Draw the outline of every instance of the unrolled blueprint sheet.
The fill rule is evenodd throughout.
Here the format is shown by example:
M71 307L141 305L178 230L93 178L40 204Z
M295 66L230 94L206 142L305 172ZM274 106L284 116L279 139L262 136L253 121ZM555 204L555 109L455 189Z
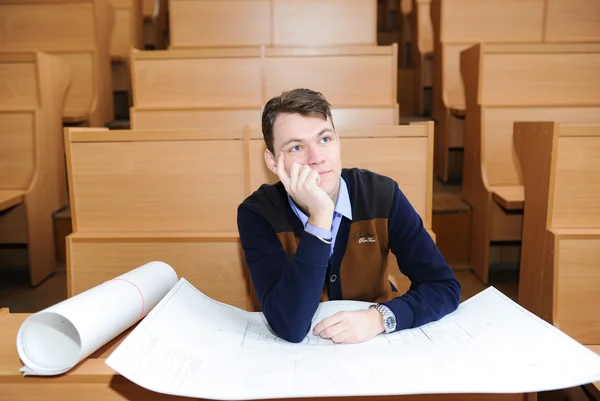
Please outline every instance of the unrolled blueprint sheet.
M368 342L355 345L340 345L309 335L302 344L286 343L271 333L262 314L247 312L209 299L183 278L174 287L105 362L114 370L142 387L161 393L213 399L254 399L325 396L409 394L422 393L493 393L530 392L570 387L600 380L600 357L553 327L528 312L492 287L462 303L458 310L437 322L387 335L380 335ZM365 309L369 303L346 301L333 301L321 304L313 321L313 326L323 318L341 310Z

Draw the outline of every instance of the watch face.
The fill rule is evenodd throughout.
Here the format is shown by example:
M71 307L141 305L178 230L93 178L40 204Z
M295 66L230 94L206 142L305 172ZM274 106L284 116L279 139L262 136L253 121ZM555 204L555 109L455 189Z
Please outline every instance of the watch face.
M387 317L385 321L385 325L387 329L391 329L394 325L395 322L393 317Z

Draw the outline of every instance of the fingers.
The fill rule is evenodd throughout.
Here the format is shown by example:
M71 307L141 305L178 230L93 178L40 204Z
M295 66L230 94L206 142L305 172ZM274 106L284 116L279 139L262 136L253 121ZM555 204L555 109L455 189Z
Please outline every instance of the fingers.
M332 342L339 344L351 344L356 342L351 333L349 330L342 331L344 332L338 334L331 338Z
M287 174L285 170L284 163L284 152L280 152L277 162L277 164L276 168L277 174L280 180L288 192L289 192L290 182L290 178Z
M293 194L297 193L298 189L298 184L299 174L301 167L300 165L296 163L292 163L291 167L290 168L290 176L289 174L290 182L289 187L292 194Z
M315 326L312 333L316 336L320 336L323 331L343 321L344 316L345 316L344 312L339 312L335 314L324 319Z
M312 170L308 165L304 165L300 170L298 179L297 188L299 190L303 188L304 188L305 184L308 183L307 179L310 175L312 171Z

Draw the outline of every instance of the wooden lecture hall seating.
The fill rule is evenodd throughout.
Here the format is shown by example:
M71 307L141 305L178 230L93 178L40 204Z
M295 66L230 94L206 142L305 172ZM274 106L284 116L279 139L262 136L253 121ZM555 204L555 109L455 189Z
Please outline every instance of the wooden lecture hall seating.
M274 47L199 49L156 51L134 51L132 55L133 99L134 107L130 111L132 129L180 129L204 126L231 128L246 124L259 125L262 107L272 97L289 88L300 87L319 88L333 106L336 125L397 125L399 116L397 101L397 44L388 46Z
M59 57L38 52L0 53L0 243L17 244L27 244L29 263L30 283L35 286L56 270L54 249L52 213L67 204L67 191L62 132L62 116L63 104L72 76L67 64Z
M600 7L600 0L0 0L0 251L19 249L28 259L29 285L38 286L60 269L69 298L150 261L163 260L210 298L250 311L260 310L241 248L237 226L237 206L262 184L279 181L265 166L261 116L266 101L286 90L302 87L320 91L332 105L333 121L341 138L343 167L360 167L395 178L440 249L464 250L451 264L460 280L469 275L479 290L493 284L494 247L520 247L515 297L519 304L600 355ZM11 313L0 298L0 400L87 399L93 401L188 400L151 392L121 377L104 362L128 332L123 333L65 375L51 378L23 376L14 338L29 313ZM359 401L537 401L537 393L509 394L438 394L385 397L359 397ZM403 293L411 283L400 272L396 258L390 252L386 259L389 279ZM68 211L68 234L56 235L56 213ZM583 386L588 396L600 400L600 382ZM451 186L453 202L434 202L436 187L446 196ZM62 271L57 264L57 246L65 248Z
M522 168L525 193L525 212L518 302L525 307L589 348L600 354L600 315L597 310L600 303L600 271L597 266L600 259L600 125L573 125L554 122L516 122L514 130L514 144ZM596 397L600 394L600 383L588 386Z
M566 123L600 123L600 44L576 44L506 44L476 45L461 53L461 68L466 94L466 120L465 157L462 188L463 198L472 206L471 257L472 269L484 283L488 282L490 243L498 241L521 241L523 212L523 182L519 164L513 145L513 122L518 121L542 121L550 119Z
M465 94L460 73L460 52L477 43L575 43L600 42L600 3L596 0L489 0L483 1L461 0L433 0L431 4L431 17L434 33L433 94L433 117L438 124L436 131L435 170L438 177L444 181L453 178L453 173L450 169L451 150L462 149L464 145L464 134Z

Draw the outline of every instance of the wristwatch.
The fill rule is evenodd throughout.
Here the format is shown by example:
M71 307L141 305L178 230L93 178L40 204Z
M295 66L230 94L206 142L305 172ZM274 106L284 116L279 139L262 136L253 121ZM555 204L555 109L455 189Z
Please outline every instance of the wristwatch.
M376 304L369 307L374 308L382 314L384 323L385 333L387 334L395 331L396 327L396 318L394 314L389 307L381 304Z

